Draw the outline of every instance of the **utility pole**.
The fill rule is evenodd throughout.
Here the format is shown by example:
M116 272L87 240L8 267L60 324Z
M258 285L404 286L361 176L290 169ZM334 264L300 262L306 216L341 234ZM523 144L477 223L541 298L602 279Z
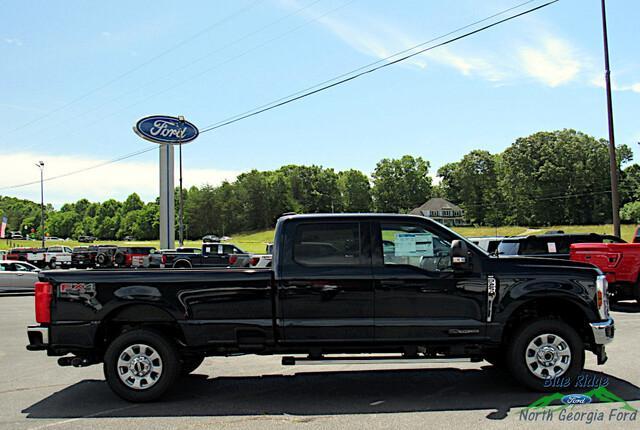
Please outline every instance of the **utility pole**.
M42 238L42 248L46 247L45 246L45 241L44 220L45 212L44 205L43 182L43 175L44 163L43 161L39 161L36 165L40 170L41 182L40 180L41 190L41 223L40 223Z
M612 220L613 224L613 235L620 237L621 232L620 227L619 202L618 181L618 168L615 145L612 100L610 77L610 72L607 31L605 0L601 0L602 21L604 50L605 76L605 82L607 105L608 123L609 145L611 188Z
M179 244L181 248L184 243L184 231L183 208L183 192L182 159L182 143L183 142L179 141L179 200ZM178 116L179 121L182 125L184 122L184 116Z

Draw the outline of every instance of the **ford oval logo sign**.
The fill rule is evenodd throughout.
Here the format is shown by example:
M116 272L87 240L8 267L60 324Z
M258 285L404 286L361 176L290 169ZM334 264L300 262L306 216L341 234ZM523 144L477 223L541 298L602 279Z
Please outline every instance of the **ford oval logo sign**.
M591 403L592 399L588 396L583 394L568 394L570 395L566 395L561 398L561 402L566 405L587 404Z
M163 144L184 144L192 141L198 137L199 131L195 125L181 118L169 116L164 116L159 115L155 116L151 116L140 119L134 126L134 130L140 137L153 142Z

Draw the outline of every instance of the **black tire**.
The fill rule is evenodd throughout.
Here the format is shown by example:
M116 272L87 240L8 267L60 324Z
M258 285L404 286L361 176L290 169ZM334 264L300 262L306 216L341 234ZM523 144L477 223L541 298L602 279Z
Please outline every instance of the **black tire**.
M544 371L550 378L555 373L555 377L568 378L574 385L577 377L584 368L584 343L574 328L562 321L557 319L546 318L526 322L516 330L510 340L506 353L507 365L514 378L531 390L543 392L557 391L557 387L544 387L545 378ZM526 356L536 357L536 350L543 356L554 357L554 350L566 354L567 349L570 354L569 359L563 358L559 355L560 360L549 366L541 366L538 361L532 364L536 371L544 374L537 376L527 363ZM533 341L539 339L544 338L539 347L533 343L533 348L529 348ZM550 351L543 349L548 348L549 342L559 342L559 344L552 347ZM551 336L543 336L547 333Z
M56 261L55 256L53 259L52 257L49 263L49 268L54 269L56 268Z
M176 262L175 262L173 266L175 268L185 269L192 268L192 266L190 262L185 260L180 260Z
M182 361L181 372L182 375L187 375L191 373L197 369L203 362L205 358L204 356L191 356L189 357L184 357Z
M138 329L123 334L116 338L109 346L105 354L103 368L105 377L111 389L120 397L131 402L149 402L158 399L170 389L180 374L181 364L175 344L161 335L153 331L142 329ZM148 373L138 377L132 373L141 362L136 363L132 361L140 357L147 360L152 370ZM130 364L128 368L124 366L119 367L118 363L121 358ZM153 369L158 369L158 363L161 367L160 372L154 376ZM159 357L160 361L151 358L156 356L149 351L155 352ZM135 345L143 345L150 348L143 350ZM135 388L127 384L137 384L141 388ZM134 354L140 355L130 355L127 349ZM149 381L145 384L141 383L143 380ZM143 361L142 368L143 372L145 366Z
M124 253L119 252L114 255L114 262L119 266L120 266L124 265L126 261L126 257L124 254Z
M104 253L98 253L96 257L96 263L101 266L106 265L106 264L108 260L108 256Z

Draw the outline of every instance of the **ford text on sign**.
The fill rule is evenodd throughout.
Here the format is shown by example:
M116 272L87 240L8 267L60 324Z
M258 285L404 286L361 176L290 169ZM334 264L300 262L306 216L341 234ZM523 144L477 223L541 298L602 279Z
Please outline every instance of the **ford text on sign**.
M140 137L153 142L165 144L182 144L190 142L197 138L199 132L196 126L189 122L175 117L167 116L151 116L140 119L135 125L134 130Z

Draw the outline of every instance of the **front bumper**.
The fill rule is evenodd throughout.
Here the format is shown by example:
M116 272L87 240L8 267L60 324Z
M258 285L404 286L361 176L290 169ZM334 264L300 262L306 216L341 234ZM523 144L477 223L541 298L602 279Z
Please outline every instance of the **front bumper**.
M612 318L610 318L605 321L589 323L593 334L594 341L596 345L604 345L611 342L614 338L615 328L614 322Z
M26 348L30 351L46 350L48 346L49 342L49 328L44 326L36 325L28 326L27 332L29 341L29 343Z

